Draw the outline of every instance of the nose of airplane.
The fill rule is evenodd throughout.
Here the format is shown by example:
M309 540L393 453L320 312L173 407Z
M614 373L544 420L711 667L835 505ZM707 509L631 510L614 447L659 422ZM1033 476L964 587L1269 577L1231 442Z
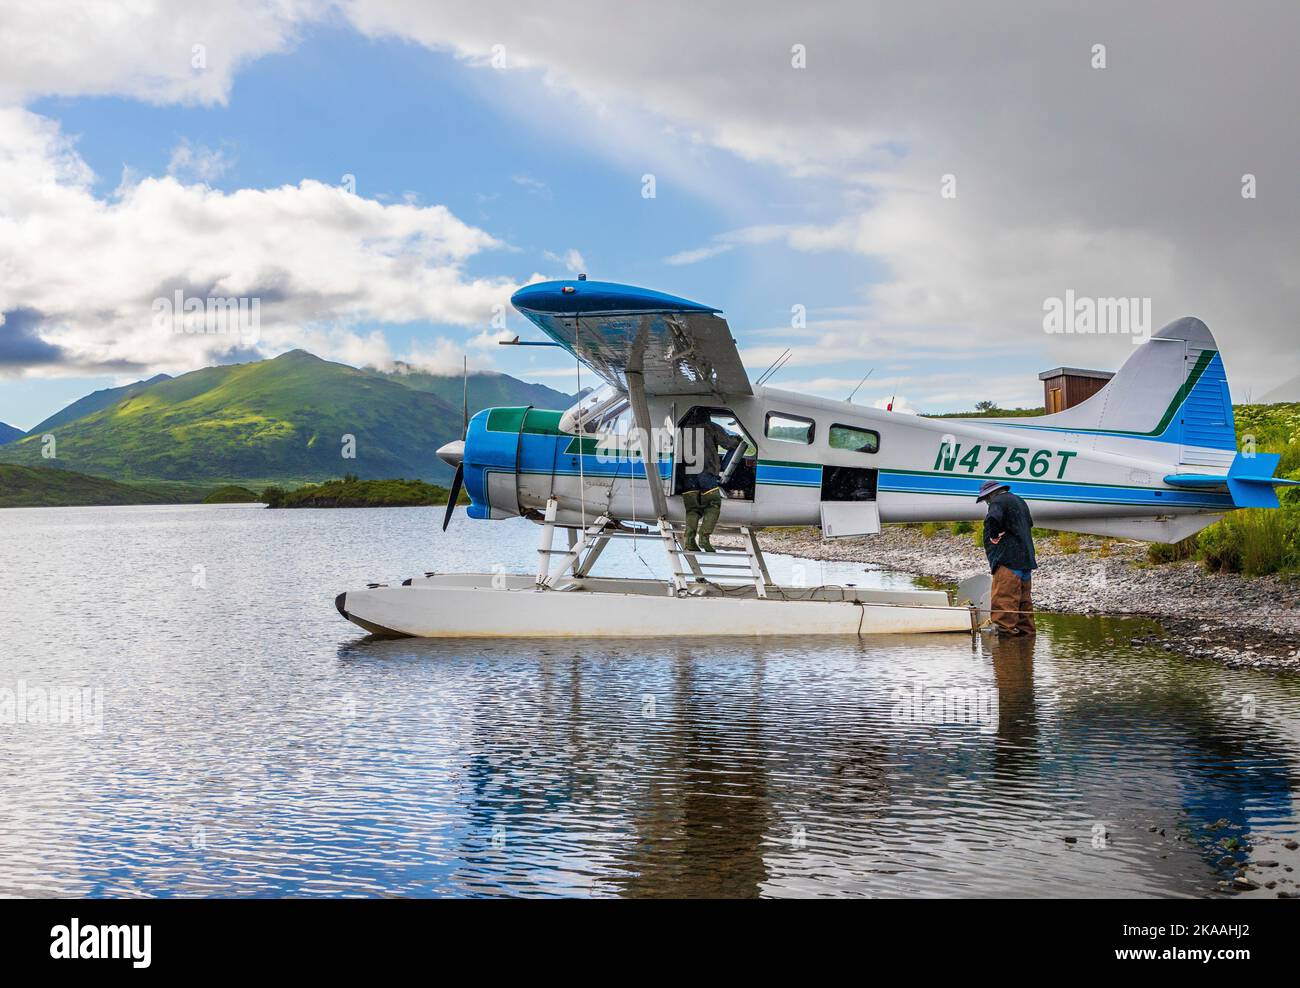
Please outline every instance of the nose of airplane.
M464 440L456 440L446 444L438 449L436 455L444 462L454 467L460 466L464 458L465 444Z

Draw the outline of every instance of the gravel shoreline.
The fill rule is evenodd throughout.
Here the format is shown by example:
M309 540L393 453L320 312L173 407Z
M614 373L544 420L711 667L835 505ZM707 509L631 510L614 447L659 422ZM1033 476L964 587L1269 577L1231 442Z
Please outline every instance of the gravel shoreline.
M1111 540L1107 556L1100 538L1080 536L1078 553L1063 553L1055 537L1039 539L1035 545L1040 567L1033 581L1034 604L1039 610L1083 614L1127 614L1156 618L1164 633L1133 639L1138 643L1220 663L1227 667L1300 672L1300 580L1277 577L1247 578L1232 574L1210 574L1196 561L1151 565L1146 561L1146 543ZM823 540L818 529L777 529L764 531L761 542L766 551L823 560L860 562L952 584L985 568L983 552L968 535L957 535L945 528L927 538L920 527L887 526L880 535L861 539Z

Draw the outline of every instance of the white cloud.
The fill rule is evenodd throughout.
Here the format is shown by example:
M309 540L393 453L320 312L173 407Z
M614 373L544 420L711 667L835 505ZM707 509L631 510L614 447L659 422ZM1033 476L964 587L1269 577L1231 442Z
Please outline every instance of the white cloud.
M515 111L534 120L539 99L574 112L576 134L610 156L659 149L697 189L720 188L699 165L698 149L719 147L793 177L788 188L840 197L838 212L772 234L796 250L851 250L886 266L884 280L866 283L866 302L881 335L946 333L981 348L1015 342L1051 350L1056 359L1113 367L1126 353L1126 341L1041 336L1041 301L1071 288L1083 296L1151 296L1157 324L1188 312L1204 317L1220 339L1236 390L1263 390L1295 375L1295 297L1300 287L1300 207L1290 164L1300 157L1300 122L1287 101L1300 84L1293 42L1300 33L1300 6L1276 2L1213 18L1193 17L1172 0L1140 5L1104 0L1080 6L939 2L911 7L856 2L822 6L814 18L797 5L755 2L741 19L730 8L664 0L649 18L637 6L556 1L543 17L524 17L508 2L353 0L336 5L353 25L370 37L395 37L452 52L487 73L498 50L533 95ZM68 2L7 8L0 43L0 103L39 95L122 94L154 102L222 103L240 64L291 46L302 27L337 8L323 1L85 5ZM436 263L398 247L372 249L346 229L351 209L310 184L216 198L168 180L144 179L117 203L95 202L76 182L85 165L57 141L44 140L40 173L23 182L31 247L78 247L84 259L117 244L170 248L178 238L173 225L196 219L229 236L233 214L289 215L309 205L327 238L311 259L362 259L367 276L382 274L378 287L320 285L290 256L297 314L422 311L399 282L404 264L421 270L422 292L449 278L450 309L462 312L493 285L461 284L454 259ZM673 263L694 263L748 244L736 232L673 256ZM81 264L66 278L49 271L41 293L77 295ZM5 161L43 137L31 123L23 134L6 127ZM180 244L179 256L201 275L239 280ZM105 237L92 247L58 225L60 215ZM361 212L370 230L411 223L404 216ZM958 198L941 199L938 184L944 174L956 175ZM1258 176L1258 200L1239 195L1244 173ZM1108 68L1090 68L1091 48L1108 44ZM13 244L13 217L0 211L0 243ZM790 45L806 45L807 68L791 68ZM206 68L191 67L193 45L205 44ZM163 224L131 232L121 216ZM78 198L83 205L71 214L44 213ZM276 258L263 247L253 257L264 266Z
M133 368L180 371L242 352L239 339L221 334L177 335L153 325L152 301L180 290L186 295L259 298L263 347L272 349L311 344L324 354L367 363L387 359L377 333L354 334L358 324L429 322L482 327L516 287L509 279L466 276L462 265L477 253L501 246L492 236L455 218L445 207L379 203L312 180L270 189L242 189L228 193L166 177L147 177L121 187L113 200L99 199L92 191L93 175L55 123L24 110L0 108L0 257L5 258L5 277L0 280L0 312L24 312L23 321L0 328L0 369L40 368L41 373L129 372Z
M563 265L568 272L583 272L586 268L586 263L584 257L578 250L571 248L561 253L556 253L548 250L544 252L545 258L557 264Z
M1291 165L1300 155L1300 123L1285 95L1300 89L1293 39L1300 35L1300 6L1275 2L1216 18L1192 17L1170 0L1141 5L1105 0L1083 5L941 2L913 6L849 1L819 7L815 18L796 5L757 2L742 19L726 6L663 2L649 18L636 6L555 3L544 18L519 18L504 0L460 4L357 0L346 8L353 23L370 36L394 36L453 51L475 65L489 66L494 45L504 46L507 67L536 73L569 105L576 93L604 127L603 109L633 101L654 119L672 123L671 148L708 143L842 192L840 215L790 229L785 241L796 250L852 250L888 266L883 281L867 285L866 297L885 331L959 327L981 343L1017 341L1060 358L1114 366L1126 355L1126 340L1047 338L1041 332L1042 301L1072 288L1081 295L1151 297L1157 323L1191 312L1215 329L1239 392L1294 375L1295 360L1279 370L1276 356L1295 353L1294 297L1300 286L1300 196L1295 196ZM710 243L674 254L671 263L693 263L737 249L743 242L726 233ZM1257 174L1259 199L1240 197L1244 173ZM1091 68L1092 45L1108 44L1107 68ZM790 45L806 45L807 68L791 68ZM958 198L940 198L940 179L955 174ZM599 142L613 155L624 141Z
M464 345L443 337L431 341L414 343L401 360L413 369L440 376L461 376L468 358L468 369L473 372L493 369L493 362L490 357L468 353Z
M800 236L796 228L783 225L763 225L740 229L715 236L710 244L676 253L665 259L665 263L676 265L692 264L729 252L739 246L765 244L783 238L792 239Z
M210 184L226 172L234 164L222 149L213 149L201 144L193 144L187 139L182 139L173 149L167 169L167 174L182 180L189 178L205 184Z
M220 4L204 0L134 0L130 3L86 3L75 0L42 0L41 4L16 1L3 4L4 31L0 31L0 103L21 103L38 96L123 95L158 104L183 103L220 104L227 100L236 71L250 60L291 47L301 26L326 14L333 4L324 0L234 0Z

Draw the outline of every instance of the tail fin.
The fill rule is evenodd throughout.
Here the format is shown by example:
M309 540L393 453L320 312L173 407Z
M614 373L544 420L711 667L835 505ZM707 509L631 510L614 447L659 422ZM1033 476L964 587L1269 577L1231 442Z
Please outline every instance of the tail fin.
M1236 442L1232 404L1225 369L1212 333L1200 319L1185 316L1168 324L1137 348L1111 380L1097 393L1073 408L1032 420L1037 425L1096 435L1095 449L1116 445L1107 439L1155 441L1176 447L1172 461L1227 469L1234 459Z

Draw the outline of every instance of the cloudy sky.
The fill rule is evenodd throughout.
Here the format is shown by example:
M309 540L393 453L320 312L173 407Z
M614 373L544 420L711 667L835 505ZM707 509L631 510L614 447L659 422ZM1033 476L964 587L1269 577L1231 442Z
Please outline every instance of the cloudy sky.
M0 20L0 420L25 428L91 389L299 348L360 366L405 361L450 371L461 358L571 391L575 370L551 350L498 348L496 338L530 330L502 305L521 283L575 272L662 289L723 308L755 376L788 346L795 355L774 383L842 398L871 370L857 401L899 400L924 411L1042 402L1036 371L1061 363L1113 369L1133 348L1128 338L1046 334L1043 302L1063 295L1149 298L1155 327L1187 313L1203 317L1219 339L1237 400L1262 396L1298 375L1296 299L1300 291L1299 5L1289 1L1229 4L1057 2L625 4L306 0L89 4L3 2ZM176 334L154 322L152 302L176 292L261 299L259 338Z

